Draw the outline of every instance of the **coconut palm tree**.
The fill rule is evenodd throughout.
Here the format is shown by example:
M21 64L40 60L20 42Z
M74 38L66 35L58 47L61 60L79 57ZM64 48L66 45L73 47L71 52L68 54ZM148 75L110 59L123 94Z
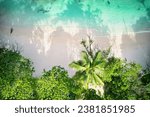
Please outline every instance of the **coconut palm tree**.
M95 89L97 93L97 94L102 95L103 95L103 88L104 84L102 79L104 75L104 61L100 58L102 58L102 52L100 51L96 51L96 52L92 49L92 45L93 41L92 41L89 36L89 40L87 43L84 39L81 43L84 47L85 49L86 50L81 52L81 60L75 61L68 65L70 66L70 67L75 69L77 71L73 78L78 82L82 84L82 86L86 89Z

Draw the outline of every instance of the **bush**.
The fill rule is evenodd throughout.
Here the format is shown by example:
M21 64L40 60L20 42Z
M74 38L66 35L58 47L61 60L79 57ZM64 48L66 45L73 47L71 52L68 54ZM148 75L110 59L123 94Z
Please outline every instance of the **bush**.
M31 80L25 78L21 79L16 79L11 86L10 84L5 85L5 87L3 87L3 89L1 93L2 95L2 99L6 99L17 100L34 99L33 92L33 88L31 82Z
M138 99L150 100L150 66L148 66L145 70L144 68L141 78L139 79L140 81L140 83L137 89L136 90L138 97Z
M32 66L32 64L29 59L27 59L22 56L21 56L19 52L10 50L5 48L0 48L0 84L0 99L32 99L33 97L33 89L31 83L32 78L32 74L34 70Z
M63 70L65 69L58 66L56 68L56 66L52 68L52 70L46 72L45 70L44 73L42 77L37 80L37 86L36 88L37 98L41 100L41 99L44 100L63 100L70 99L69 95L70 93L70 81L67 71Z
M130 62L132 63L128 63L124 60L123 60L116 58L113 57L113 59L109 60L108 63L111 69L111 73L108 72L109 76L111 77L111 81L109 82L105 82L105 99L115 99L119 100L124 99L136 99L137 97L136 93L135 92L135 88L137 87L138 79L139 73L140 75L141 66L137 64ZM113 67L113 71L112 69Z

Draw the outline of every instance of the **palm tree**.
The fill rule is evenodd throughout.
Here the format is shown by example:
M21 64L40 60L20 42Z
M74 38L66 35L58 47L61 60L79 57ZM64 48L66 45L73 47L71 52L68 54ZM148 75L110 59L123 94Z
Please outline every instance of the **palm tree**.
M93 52L95 51L92 49L92 45L93 41L92 41L89 36L89 41L87 42L84 40L83 39L81 43L84 47L85 49L86 50L81 52L81 60L75 61L68 65L71 66L69 67L76 69L74 70L78 70L77 71L73 78L78 82L82 84L85 89L95 89L97 93L97 94L102 95L103 95L104 92L103 89L104 84L102 79L104 75L104 61L100 58L102 58L102 52L100 51Z

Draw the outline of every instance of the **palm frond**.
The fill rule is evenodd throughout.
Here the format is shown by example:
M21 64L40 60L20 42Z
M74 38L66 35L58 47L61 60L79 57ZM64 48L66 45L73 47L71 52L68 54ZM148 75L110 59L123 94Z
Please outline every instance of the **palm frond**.
M69 65L70 67L76 69L78 71L84 71L86 68L82 66L80 62L76 61L78 62L73 62L70 64Z
M86 51L82 51L81 54L81 59L83 62L83 64L88 64L90 61L88 55Z
M104 86L104 84L100 77L98 75L94 74L92 75L94 75L94 79L97 85Z
M93 65L96 65L101 63L102 54L99 50L97 53L96 51L93 61Z

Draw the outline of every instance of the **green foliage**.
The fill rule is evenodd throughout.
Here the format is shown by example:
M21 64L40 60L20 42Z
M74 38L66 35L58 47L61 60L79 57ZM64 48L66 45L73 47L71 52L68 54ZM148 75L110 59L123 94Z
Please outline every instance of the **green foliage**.
M98 93L93 89L85 89L82 85L81 83L77 82L73 79L71 79L72 83L71 82L70 93L70 99L75 100L99 100L104 99L100 96L96 94Z
M138 97L137 99L141 99L148 100L150 99L150 66L148 66L145 70L144 68L141 78L139 79L140 81L140 83L137 89L136 89Z
M34 99L33 93L33 89L31 80L24 78L22 79L17 79L11 84L13 85L8 84L7 83L1 92L2 98L3 99L8 99L15 100L13 99L17 100L15 99L19 100L17 99L21 100L30 99Z
M6 80L12 82L15 78L30 77L31 77L34 70L32 66L32 64L29 59L27 59L20 55L20 53L16 52L14 52L5 48L0 48L0 72L1 70L0 74L1 78L5 78L2 80Z
M32 63L27 59L20 55L18 52L6 49L7 48L0 48L0 99L31 99L33 98L33 94L32 90L33 90L30 80L31 81L33 70Z
M71 63L70 66L71 67L77 70L77 71L73 78L75 82L79 83L83 89L78 94L80 98L78 99L92 99L92 97L90 97L92 93L93 92L89 91L89 96L85 95L85 92L88 92L87 88L88 89L93 89L96 91L96 95L98 94L96 88L98 88L98 90L104 86L104 94L103 96L101 95L100 99L139 99L141 92L144 92L149 91L149 86L148 84L146 89L141 85L141 81L139 79L140 72L142 67L138 64L131 62L127 62L127 59L123 60L110 55L110 48L107 50L102 50L104 51L99 50L95 51L91 46L93 42L89 38L88 42L84 40L81 43L85 49L86 50L81 52L81 60L76 61ZM92 88L88 87L89 85L90 84L95 85L94 89L92 86ZM82 87L83 84L84 87Z
M0 95L0 99L72 99L70 96L71 79L69 79L67 71L60 67L53 67L51 71L46 72L46 70L41 78L34 79L32 75L33 71L32 63L27 59L20 55L21 54L16 51L14 51L4 48L0 48Z
M37 92L37 97L38 99L47 100L63 100L70 99L69 95L70 91L69 89L70 87L70 79L69 79L67 71L64 70L64 68L58 67L53 67L52 70L46 72L46 70L43 75L39 80L38 78L36 90Z
M146 85L150 83L150 66L148 65L146 69L143 70L142 76L141 80L143 85Z
M13 99L11 100L20 99L28 99L51 100L75 100L79 99L86 100L90 100L115 99L119 100L124 99L150 99L150 68L144 69L146 70L141 71L141 65L131 62L127 62L127 60L123 60L110 55L110 49L101 51L102 50L93 50L92 45L93 41L89 38L88 42L82 40L82 44L86 50L81 52L81 60L76 61L72 62L69 66L77 70L73 78L69 78L68 73L65 69L59 66L54 66L50 71L44 71L43 75L39 78L33 78L32 74L34 70L31 63L29 59L24 58L19 52L7 49L4 47L0 47L0 99L8 99L6 100Z
M89 90L85 90L82 94L83 96L83 100L102 100L103 98L101 96L97 95L95 90L93 89L87 89Z
M109 64L106 68L110 77L111 77L111 81L105 83L105 98L108 99L136 99L136 95L134 91L135 87L137 86L138 78L141 68L141 66L137 64L133 63L128 63L124 60L121 60L117 58L112 57L111 59L110 57L108 62Z
M77 71L73 78L77 81L75 82L77 82L81 83L86 90L89 89L95 89L99 94L100 95L104 94L102 93L104 92L95 87L99 86L103 87L104 85L103 80L102 82L102 78L104 74L104 65L100 58L102 57L100 56L102 56L100 51L98 51L94 52L92 49L92 45L93 41L92 41L89 36L89 38L88 42L87 42L83 40L81 43L85 49L85 51L82 51L81 54L81 60L76 61L72 62L69 66L72 68L76 69Z

